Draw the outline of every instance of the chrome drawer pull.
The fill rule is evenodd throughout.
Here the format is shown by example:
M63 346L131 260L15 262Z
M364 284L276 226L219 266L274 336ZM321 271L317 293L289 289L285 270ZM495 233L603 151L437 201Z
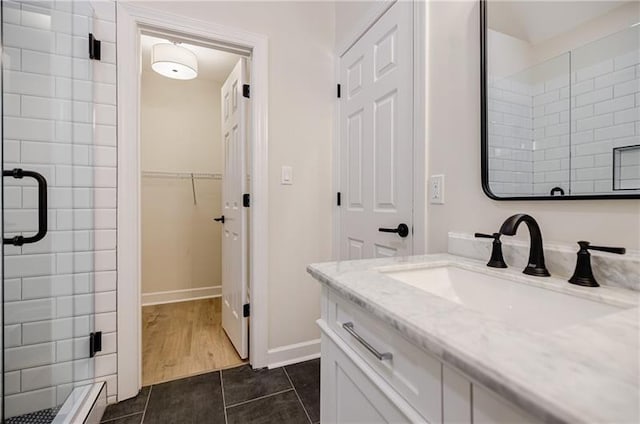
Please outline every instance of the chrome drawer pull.
M359 342L370 352L379 360L391 360L393 356L392 353L388 352L381 353L370 344L363 338L354 330L354 326L352 322L347 322L342 324L342 327Z

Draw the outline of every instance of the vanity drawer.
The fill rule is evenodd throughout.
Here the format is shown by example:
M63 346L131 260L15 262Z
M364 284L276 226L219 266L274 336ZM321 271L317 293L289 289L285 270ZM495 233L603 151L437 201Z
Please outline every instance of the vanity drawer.
M343 341L427 420L431 423L440 423L442 418L441 365L440 361L413 345L402 337L388 325L374 317L370 316L358 306L329 291L329 300L327 306L327 324ZM392 358L386 358L386 354L390 354Z
M349 349L338 345L340 338L336 335L322 333L322 354L321 371L322 375L321 396L321 423L358 423L375 424L404 423L429 424L395 392L385 383L375 374L372 375L367 365L357 364L359 357Z

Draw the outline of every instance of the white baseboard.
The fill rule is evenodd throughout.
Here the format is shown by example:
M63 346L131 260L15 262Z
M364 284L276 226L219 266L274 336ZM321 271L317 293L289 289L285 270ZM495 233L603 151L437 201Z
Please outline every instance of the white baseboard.
M142 306L181 302L186 301L203 299L217 297L221 296L221 286L211 286L207 287L157 292L145 293L142 294Z
M268 368L270 369L292 364L318 358L320 357L320 339L316 339L305 342L288 345L268 350Z

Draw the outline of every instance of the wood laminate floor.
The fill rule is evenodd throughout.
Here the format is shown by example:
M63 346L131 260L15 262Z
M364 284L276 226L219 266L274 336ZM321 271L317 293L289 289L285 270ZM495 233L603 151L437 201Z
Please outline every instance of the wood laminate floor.
M239 365L245 363L237 354L221 325L221 298L207 299L142 307L143 329L142 339L143 357L143 386L149 385Z

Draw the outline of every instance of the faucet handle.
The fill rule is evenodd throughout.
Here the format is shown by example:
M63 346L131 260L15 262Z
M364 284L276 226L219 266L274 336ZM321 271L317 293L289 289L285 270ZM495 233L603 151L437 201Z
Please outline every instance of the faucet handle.
M577 242L581 249L590 250L600 251L617 254L626 254L626 248L616 247L596 246L592 245L587 241L581 241Z
M500 238L502 234L498 233L493 233L492 235L480 233L475 233L474 236L478 238L489 238L493 239L492 248L491 258L487 264L488 267L501 268L506 268L508 267L504 260L501 247L501 243Z
M491 238L497 240L500 238L501 234L499 233L488 234L480 233L476 233L473 235L477 238Z
M587 241L579 241L578 244L581 247L577 253L577 258L576 267L573 275L568 281L573 284L589 287L597 287L599 286L592 272L589 250L595 250L618 254L625 254L626 250L625 248L615 247L593 246Z

